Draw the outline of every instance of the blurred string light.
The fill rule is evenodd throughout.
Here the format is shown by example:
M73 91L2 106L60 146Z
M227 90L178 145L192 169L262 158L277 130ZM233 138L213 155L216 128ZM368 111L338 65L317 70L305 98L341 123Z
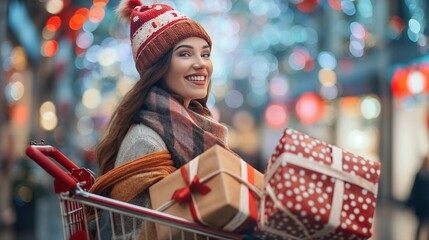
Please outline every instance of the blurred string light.
M324 99L328 100L332 100L337 98L338 96L339 98L339 90L337 86L338 85L333 85L329 86L325 85L322 85L320 88L320 94Z
M41 51L41 55L47 57L52 57L57 53L58 49L58 42L55 40L47 40L49 41L45 41L42 45Z
M56 112L56 108L52 101L46 101L39 107L40 118L39 122L42 128L48 131L50 131L56 128L58 123L58 118Z
M298 47L300 48L295 48L289 56L288 61L290 68L294 70L295 71L303 71L308 72L314 69L314 60L309 53L308 50L302 47Z
M390 20L389 21L389 27L387 35L388 38L394 39L398 38L405 28L405 24L402 18L398 16L392 16Z
M82 104L89 109L94 109L100 105L101 101L101 95L98 89L94 88L86 89L82 97Z
M369 138L367 138L364 132L358 129L352 129L347 135L347 145L348 147L352 147L354 149L368 148L368 142L365 140Z
M5 96L7 101L10 102L16 102L20 100L23 97L25 92L25 88L23 82L23 77L22 73L18 72L14 72L9 79L9 83L5 86Z
M50 0L46 1L46 11L50 13L51 14L57 14L62 11L64 7L64 3L63 0Z
M269 82L269 93L272 99L275 100L285 100L287 96L289 89L289 83L284 77L278 76L274 78Z
M401 99L405 97L409 97L416 96L429 93L429 64L423 63L419 65L414 65L406 68L398 67L395 71L392 77L391 82L391 89L394 97Z
M373 17L373 7L371 1L372 0L361 0L357 1L357 10L360 16L365 17L363 18L371 19L369 18Z
M417 95L423 92L426 86L425 85L427 84L427 80L423 74L420 71L416 70L412 70L414 71L410 72L407 78L407 87L411 94Z
M298 9L304 13L310 13L316 10L320 3L320 0L294 0L291 2L295 2L297 9Z
M286 106L280 103L274 102L270 103L269 103L265 110L264 115L265 124L271 128L274 129L283 129L286 125L288 121L288 112Z
M426 19L425 12L427 12L427 1L423 0L404 0L405 4L410 12L410 18L407 23L408 27L407 34L408 37L411 41L416 42L421 46L426 46L427 44L426 36L424 34L424 30L426 27Z
M303 94L299 97L295 106L295 110L297 115L299 119L303 124L310 125L315 123L321 119L325 113L325 103L320 97L320 96L314 93L313 93L308 92Z
M355 14L356 13L356 9L354 3L354 1L350 0L342 0L341 3L341 8L343 12L347 15L351 16Z
M82 49L86 49L91 46L94 40L94 37L92 33L88 32L81 32L78 36L76 40L76 45L80 48Z
M318 75L319 81L321 84L320 91L320 96L327 100L332 100L338 97L339 95L339 91L337 85L337 76L335 72L333 70L325 68L321 68L323 69L320 69Z
M236 90L232 90L228 92L225 97L225 104L229 107L233 109L236 109L241 107L244 101L242 100L244 100L243 96L241 92Z
M361 113L360 109L361 105L361 101L359 97L354 96L350 96L348 97L344 97L340 99L340 103L339 105L341 114L345 115L343 116L354 117L359 117Z
M14 47L11 54L11 63L13 68L18 71L23 71L27 66L28 62L26 52L23 47Z
M335 72L330 69L328 69L322 68L321 70L320 68L318 75L320 83L324 86L329 87L334 86L337 82L337 77Z
M256 15L262 16L266 16L270 18L274 18L279 16L280 12L280 10L277 4L273 1L254 0L250 0L248 5L251 12L252 13Z
M350 53L355 57L362 57L364 54L365 45L365 41L367 38L367 32L366 27L362 24L358 22L352 22L350 25L350 32L351 30L349 49Z
M19 81L17 82L12 82L7 84L5 88L6 96L7 100L10 102L15 102L20 100L23 96L25 91L24 90L24 84L23 86L22 82Z
M52 32L56 32L61 26L62 22L61 18L58 16L53 16L49 18L48 19L46 22L46 29Z
M323 51L319 53L317 57L317 61L320 66L325 69L333 70L336 68L337 64L337 60L334 55L331 52Z
M288 115L286 107L277 102L283 103L293 96L289 93L306 73L317 72L320 88L318 94L313 94L321 100L333 100L341 96L341 85L336 76L353 72L353 63L346 58L348 53L357 58L364 56L367 49L376 46L375 36L370 32L374 11L371 0L329 0L325 1L313 0L291 0L287 3L280 1L249 0L244 5L230 0L214 1L194 1L183 3L178 1L167 1L189 16L196 17L207 29L215 41L212 58L215 67L212 78L212 96L207 103L214 109L215 105L223 101L228 108L236 109L248 106L257 110L265 109L264 121L277 125L286 124ZM110 27L103 42L96 38L96 30L105 23L110 24L113 14L105 10L108 0L94 0L92 5L72 11L70 17L66 18L60 13L68 1L56 0L47 0L46 5L53 16L46 21L46 32L43 36L44 42L41 51L44 56L54 56L58 48L57 36L60 28L73 31L73 40L77 47L75 65L77 69L90 72L98 72L99 76L88 77L84 80L78 80L76 84L77 94L82 96L82 111L93 113L95 109L103 108L107 102L116 102L140 77L135 68L129 41L129 29ZM346 39L348 45L343 52L320 49L318 22L312 18L312 14L317 10L336 11L347 16L342 24L348 29ZM398 17L392 17L389 26L396 37L406 28L417 35L422 33L424 26L416 13L411 21L405 22ZM282 109L278 117L270 117L266 114L274 109ZM425 38L416 37L421 45ZM412 86L419 86L414 79ZM102 114L112 112L104 109ZM284 72L292 76L283 77ZM119 80L112 81L112 77ZM236 86L233 81L238 81Z
M335 10L340 11L342 9L341 2L343 0L328 0L328 3L331 8Z
M373 119L377 118L380 114L381 110L381 106L380 102L377 97L371 96L365 96L365 97L361 99L361 105L360 107L362 115L365 119Z
M77 10L76 10L72 17L71 17L69 21L69 25L70 29L74 30L78 30L81 29L86 20L88 16L89 10L86 8L81 8Z
M98 23L102 21L105 16L105 11L104 6L94 5L90 8L88 15L89 22L90 21L94 23Z

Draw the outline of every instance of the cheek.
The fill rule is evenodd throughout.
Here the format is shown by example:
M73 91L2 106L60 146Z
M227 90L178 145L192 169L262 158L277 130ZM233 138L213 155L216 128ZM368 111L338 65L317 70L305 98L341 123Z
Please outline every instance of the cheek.
M210 62L208 65L208 70L210 77L212 75L213 69L213 65L211 61Z

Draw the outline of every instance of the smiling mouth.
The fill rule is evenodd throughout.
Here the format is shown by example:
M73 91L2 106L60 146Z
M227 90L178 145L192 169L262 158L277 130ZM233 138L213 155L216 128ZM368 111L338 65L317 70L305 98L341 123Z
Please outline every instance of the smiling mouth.
M190 76L185 78L188 80L191 81L203 81L207 78L204 76Z

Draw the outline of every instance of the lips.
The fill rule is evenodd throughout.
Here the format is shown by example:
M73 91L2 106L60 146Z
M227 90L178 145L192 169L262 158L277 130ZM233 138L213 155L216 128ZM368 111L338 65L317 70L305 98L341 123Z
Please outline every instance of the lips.
M188 81L196 85L204 85L206 81L207 77L208 76L202 75L197 74L195 75L190 75L185 77Z
M190 81L203 81L207 78L204 76L189 76L185 78L188 79Z

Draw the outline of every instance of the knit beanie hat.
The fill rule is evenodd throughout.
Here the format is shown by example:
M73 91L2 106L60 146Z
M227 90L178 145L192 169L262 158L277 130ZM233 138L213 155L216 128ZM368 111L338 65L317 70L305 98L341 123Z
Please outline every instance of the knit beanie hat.
M121 1L116 11L122 19L130 23L130 36L133 55L136 65L137 70L141 74L150 67L179 42L190 37L199 37L205 39L210 46L213 45L208 34L200 24L177 11L165 4L144 5L138 0L121 0Z

